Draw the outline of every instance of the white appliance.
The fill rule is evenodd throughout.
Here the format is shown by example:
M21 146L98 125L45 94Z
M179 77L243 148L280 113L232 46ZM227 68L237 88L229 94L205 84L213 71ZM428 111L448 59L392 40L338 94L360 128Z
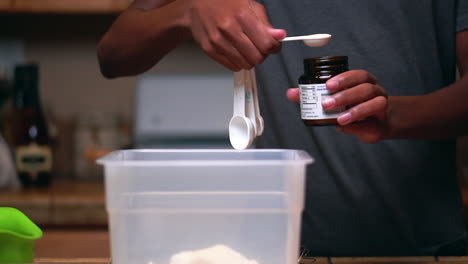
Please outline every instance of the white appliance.
M142 75L139 80L137 86L135 127L134 131L136 147L141 148L231 148L228 136L228 126L233 110L233 73L178 73L174 74L160 73L150 73Z

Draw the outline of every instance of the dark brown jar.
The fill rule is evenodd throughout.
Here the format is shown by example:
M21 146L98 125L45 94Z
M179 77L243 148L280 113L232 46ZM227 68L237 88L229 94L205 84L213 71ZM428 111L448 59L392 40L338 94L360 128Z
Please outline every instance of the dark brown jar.
M327 89L325 83L333 77L348 70L348 56L328 56L326 57L320 57L304 59L304 74L299 78L301 117L303 121L306 125L336 125L338 116L344 109L329 111L324 110L321 103L323 99L331 95Z

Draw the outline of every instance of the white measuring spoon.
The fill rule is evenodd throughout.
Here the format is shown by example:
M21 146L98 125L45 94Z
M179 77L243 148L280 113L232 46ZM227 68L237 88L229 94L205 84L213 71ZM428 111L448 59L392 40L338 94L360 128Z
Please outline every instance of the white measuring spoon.
M252 91L253 100L255 111L256 132L256 136L260 136L263 134L264 128L264 120L261 115L260 113L258 97L258 92L256 82L256 76L255 71L256 70L252 69L249 72L250 76L250 80Z
M292 41L301 40L307 45L311 47L318 47L326 45L330 40L332 35L328 34L315 34L311 35L297 36L291 37L287 37L280 41Z
M258 134L258 124L256 121L256 110L254 101L254 97L252 83L251 77L252 73L252 70L241 70L242 74L243 73L245 89L245 99L246 117L251 120L252 123L254 128L254 139Z
M245 87L244 72L240 71L234 73L234 112L229 124L229 136L231 144L236 150L245 149L251 146L255 137L255 130L254 126L252 122L246 115L246 106Z

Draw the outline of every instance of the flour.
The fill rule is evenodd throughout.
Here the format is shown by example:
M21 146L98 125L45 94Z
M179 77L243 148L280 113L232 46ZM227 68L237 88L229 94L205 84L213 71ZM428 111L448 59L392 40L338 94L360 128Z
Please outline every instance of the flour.
M259 264L254 260L250 260L245 257L232 249L226 246L222 245L217 245L212 247L204 249L193 251L189 251L181 252L172 256L171 259L170 264Z

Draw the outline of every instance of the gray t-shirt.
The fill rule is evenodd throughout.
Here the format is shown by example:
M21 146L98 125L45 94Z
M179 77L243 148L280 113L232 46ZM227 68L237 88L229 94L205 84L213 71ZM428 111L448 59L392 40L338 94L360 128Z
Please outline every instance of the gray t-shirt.
M265 119L265 133L257 142L259 148L279 148L304 149L316 159L315 164L309 167L307 178L306 208L303 219L302 245L308 249L311 255L320 256L391 255L418 255L451 254L450 250L463 246L465 231L462 216L462 203L456 180L455 163L455 140L388 140L373 144L361 143L355 136L339 134L334 127L307 127L301 122L298 104L287 101L285 94L287 87L297 87L297 81L303 70L303 58L320 56L345 55L349 57L350 69L366 69L376 76L390 95L423 95L444 87L454 82L456 61L455 46L455 33L468 27L468 0L301 0L265 0L260 2L265 6L273 26L286 29L289 36L319 33L331 33L334 39L326 46L321 48L310 48L299 42L284 43L280 54L271 56L257 68L262 114Z

